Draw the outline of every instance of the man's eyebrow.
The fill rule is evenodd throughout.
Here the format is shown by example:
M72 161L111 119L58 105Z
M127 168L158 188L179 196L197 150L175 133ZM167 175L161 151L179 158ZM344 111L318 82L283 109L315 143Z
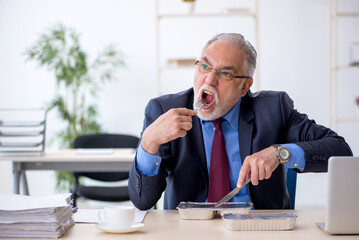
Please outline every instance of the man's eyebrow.
M218 69L223 70L231 70L235 71L237 70L233 67L235 66L224 66Z
M233 67L235 66L230 65L232 66L224 66L220 68L217 69L221 70L231 70L235 71L237 70ZM210 61L209 61L207 57L202 57L201 59L206 62L210 65L213 66Z
M202 57L202 60L206 62L210 65L212 65L208 59L207 57Z

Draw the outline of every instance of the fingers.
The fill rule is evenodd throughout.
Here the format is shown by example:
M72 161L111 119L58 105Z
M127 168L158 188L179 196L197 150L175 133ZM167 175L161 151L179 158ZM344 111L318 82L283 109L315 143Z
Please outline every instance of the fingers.
M156 154L158 151L160 145L168 142L177 138L186 136L187 132L192 128L192 116L197 114L197 112L193 110L184 108L175 108L171 109L157 118L153 123L146 128L142 135L141 142L143 149L147 152L151 154Z
M177 109L172 109L168 111L168 115L172 115L172 120L171 118L173 130L175 131L174 134L179 136L182 137L186 135L185 131L189 131L192 127L192 116L196 114L198 114L194 111L189 109L184 109L181 108Z
M197 115L197 112L191 109L183 108L175 108L168 111L174 111L178 113L179 115L183 115L192 116Z
M255 164L251 164L251 183L254 185L258 185L259 181L259 170L257 165Z
M268 179L271 177L272 173L276 168L279 165L275 150L270 147L258 152L246 157L241 168L238 179L237 184L238 187L242 186L244 181L246 177L250 177L252 185L258 185L260 180Z
M187 115L185 116L178 116L178 118L173 120L176 121L177 121L178 127L184 130L188 130L191 129L192 125L192 117ZM189 127L191 128L188 128Z
M262 180L265 179L266 175L266 171L265 167L262 166L258 168L258 180Z
M250 166L248 162L249 161L244 161L240 171L239 176L237 183L237 187L240 188L242 187L244 182L247 176L248 179L250 177L249 173L250 175Z
M192 120L191 116L197 113L194 111L189 109L181 108L177 108L175 109L171 109L160 117L161 121L158 122L157 126L159 129L163 129L164 131L168 132L168 139L165 141L167 142L171 140L175 139L179 137L184 137L188 131L192 128Z
M265 169L266 169L265 174L265 179L269 179L271 177L272 173L271 169L270 169L268 165Z
M169 125L168 131L169 135L172 135L171 139L169 139L169 141L175 139L179 137L184 137L187 133L192 127L192 123L190 122L182 122L178 121L180 122L174 122L170 127Z

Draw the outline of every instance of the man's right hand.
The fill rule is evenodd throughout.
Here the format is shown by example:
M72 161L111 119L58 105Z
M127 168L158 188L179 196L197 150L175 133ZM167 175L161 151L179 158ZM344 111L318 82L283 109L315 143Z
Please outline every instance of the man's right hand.
M150 125L146 128L142 135L141 142L142 147L146 152L154 155L158 153L160 145L180 137L184 137L187 133L192 127L192 116L197 114L197 112L193 110L184 108L175 108L171 109L159 117Z

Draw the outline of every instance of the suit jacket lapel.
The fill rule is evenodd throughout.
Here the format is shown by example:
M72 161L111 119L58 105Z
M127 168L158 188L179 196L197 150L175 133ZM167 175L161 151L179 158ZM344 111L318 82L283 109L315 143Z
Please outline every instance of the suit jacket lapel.
M208 174L206 158L205 154L203 138L202 133L202 129L201 125L200 120L197 116L193 116L193 120L192 125L193 123L193 127L188 133L190 137L192 149L195 154L196 157L203 175L208 181Z
M254 115L251 105L251 99L248 95L252 94L249 91L242 100L240 110L239 125L238 130L239 128L239 141L240 147L241 161L243 162L246 156L250 155L251 154L252 142Z

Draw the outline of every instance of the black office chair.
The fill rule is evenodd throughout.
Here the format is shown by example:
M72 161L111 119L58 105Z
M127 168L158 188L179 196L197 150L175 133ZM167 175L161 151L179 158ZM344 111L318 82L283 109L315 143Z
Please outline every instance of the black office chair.
M129 200L128 190L128 186L111 187L101 186L89 186L81 185L79 180L81 177L85 177L99 181L107 182L111 182L125 180L129 178L129 172L74 172L74 185L71 190L73 194L73 205L75 208L77 198L81 197L92 200L111 202L128 201ZM73 143L73 148L136 148L140 139L134 136L121 134L94 134L92 135L84 135L76 138Z

